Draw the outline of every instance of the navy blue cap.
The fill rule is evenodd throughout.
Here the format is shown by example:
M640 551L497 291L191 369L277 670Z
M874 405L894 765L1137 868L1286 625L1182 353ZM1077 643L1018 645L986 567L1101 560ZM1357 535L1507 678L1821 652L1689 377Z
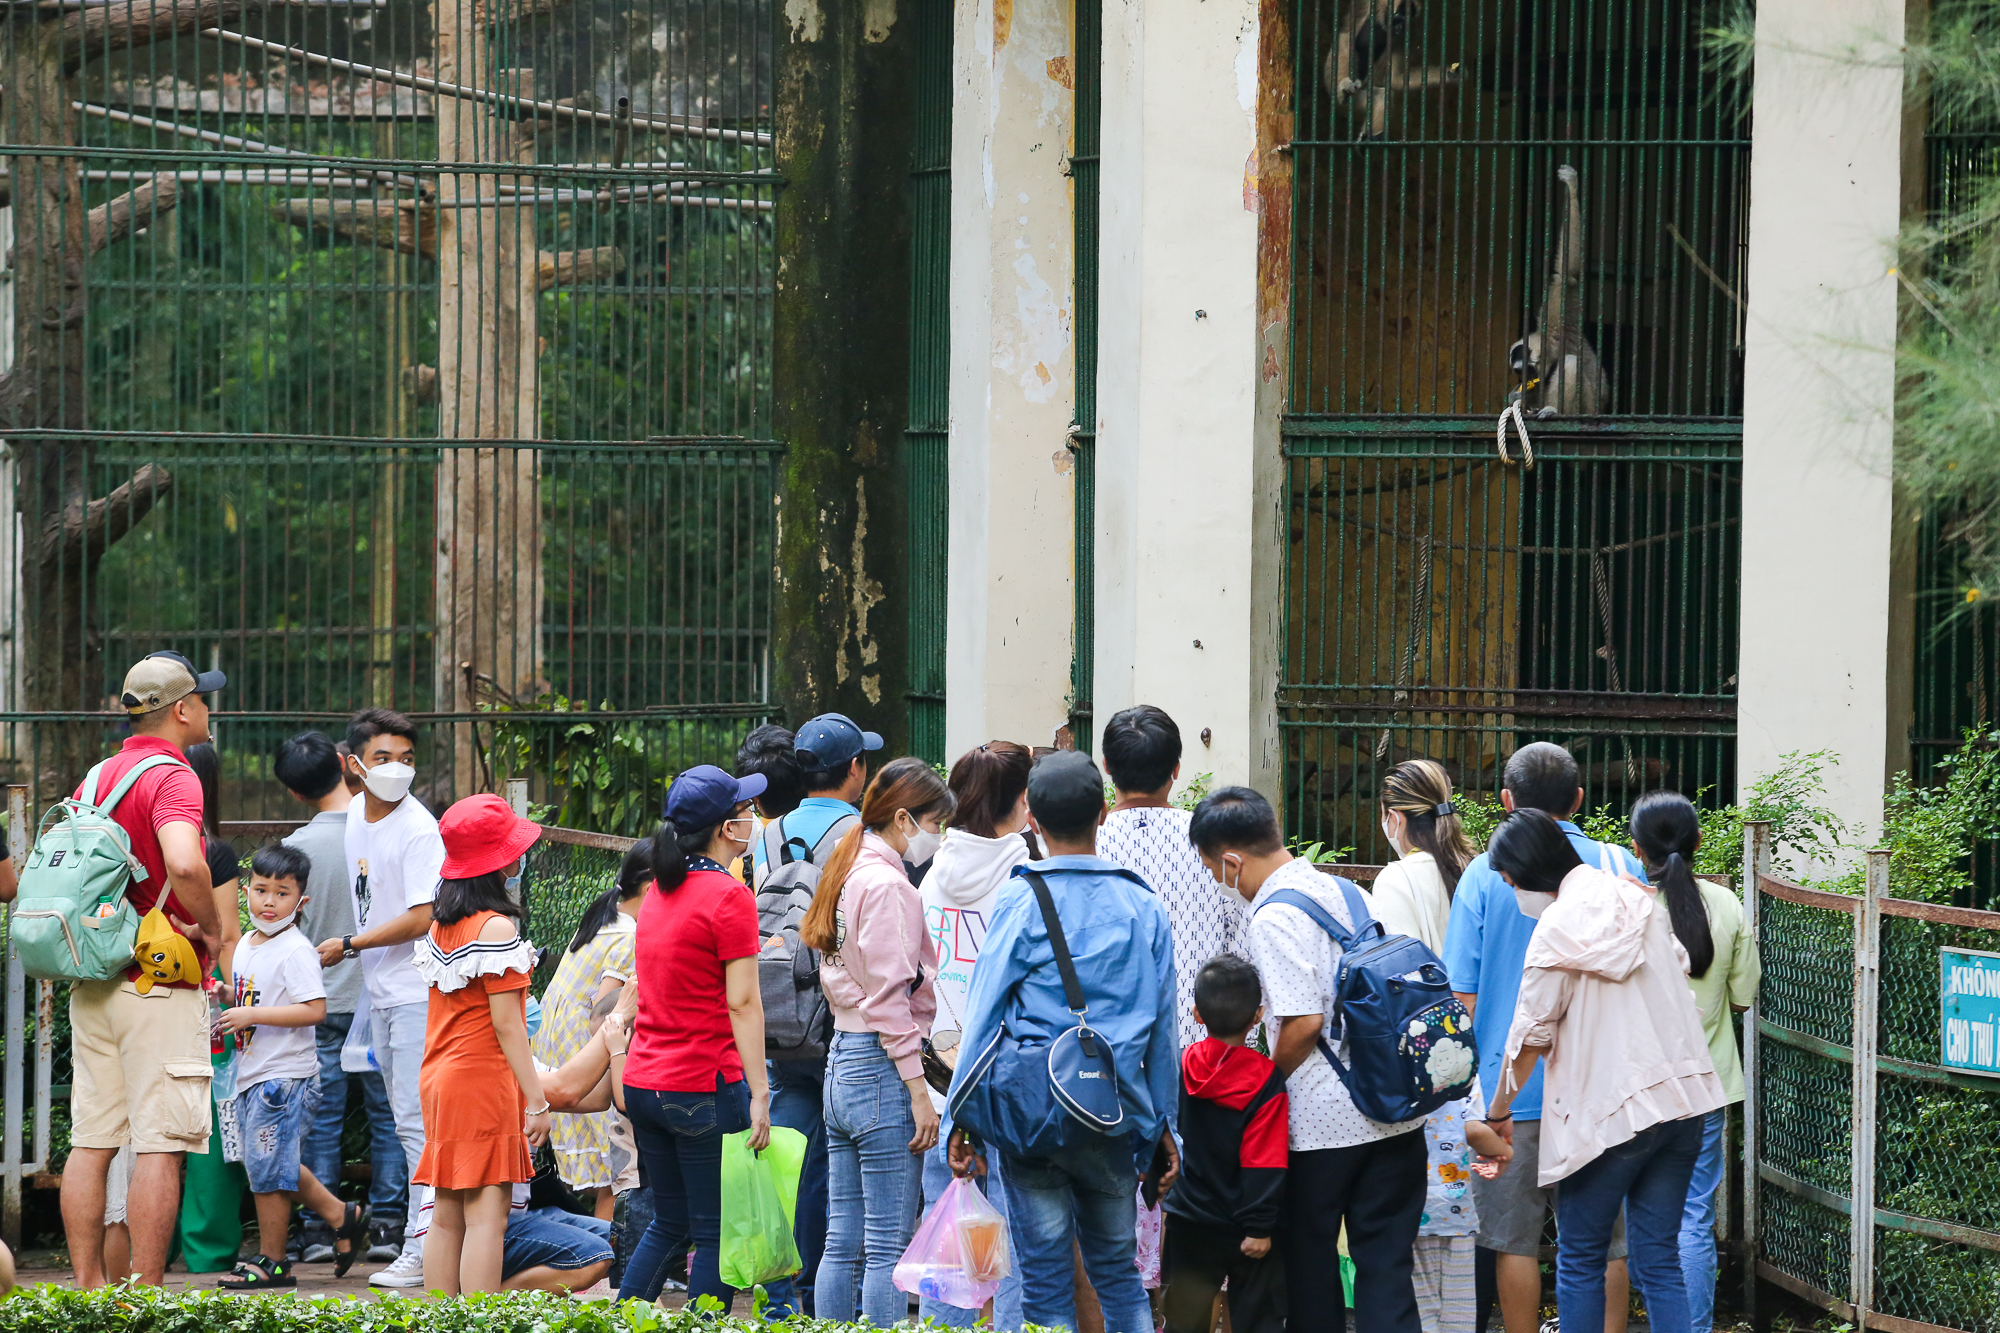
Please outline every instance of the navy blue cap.
M848 717L834 712L813 718L800 727L794 737L795 755L801 765L808 770L833 768L850 762L865 751L877 751L883 747L881 735L863 730Z
M738 779L714 765L701 765L682 772L671 785L664 806L664 817L684 831L713 827L728 817L738 804L762 794L766 790L767 780L761 773Z

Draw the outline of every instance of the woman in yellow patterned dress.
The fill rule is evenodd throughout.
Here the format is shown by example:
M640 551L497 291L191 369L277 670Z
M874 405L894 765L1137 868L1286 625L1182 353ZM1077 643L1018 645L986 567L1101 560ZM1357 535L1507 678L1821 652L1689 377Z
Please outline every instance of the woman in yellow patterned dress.
M636 917L652 875L649 842L643 841L626 855L616 885L589 904L542 1000L543 1020L534 1042L534 1055L549 1067L559 1067L584 1047L599 1024L592 1014L600 1000L617 992L633 976ZM594 1195L595 1215L608 1220L613 1215L615 1174L610 1153L610 1133L624 1130L611 1122L620 1114L614 1109L595 1114L558 1117L551 1139L561 1179L579 1194Z

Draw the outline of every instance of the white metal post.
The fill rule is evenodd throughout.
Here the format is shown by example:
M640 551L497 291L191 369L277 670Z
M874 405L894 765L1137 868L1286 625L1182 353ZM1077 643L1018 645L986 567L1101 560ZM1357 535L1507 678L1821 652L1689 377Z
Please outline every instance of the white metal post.
M1864 898L1856 918L1852 1051L1853 1055L1850 1242L1850 1294L1855 1328L1862 1328L1873 1299L1876 1113L1881 900L1887 896L1889 851L1879 849L1867 851Z
M1746 1317L1754 1322L1757 1291L1757 1267L1759 1256L1758 1100L1760 1093L1758 1023L1759 1003L1755 999L1743 1016L1742 1054L1745 1082L1743 1109L1743 1248L1743 1304ZM1761 877L1770 871L1770 821L1745 821L1741 880L1747 933L1753 946L1758 946L1761 897Z
M505 797L509 806L516 815L522 818L528 817L529 786L527 778L508 778L505 784Z
M4 1153L4 1166L0 1170L0 1238L17 1251L21 1242L23 1164L22 1155L22 1109L24 1082L26 1007L26 979L13 946L10 911L5 961L4 1075L0 1080L0 1097L4 1097L4 1108L0 1108L0 1153ZM26 788L15 786L8 788L10 831L17 847L26 843ZM37 1121L38 1136L43 1132L44 1114Z

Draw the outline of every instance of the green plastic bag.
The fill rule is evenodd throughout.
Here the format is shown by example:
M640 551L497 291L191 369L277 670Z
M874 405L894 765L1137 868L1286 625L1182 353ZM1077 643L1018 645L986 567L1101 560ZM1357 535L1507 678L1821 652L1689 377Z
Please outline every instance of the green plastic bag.
M792 1231L798 1184L806 1148L806 1136L795 1130L772 1128L770 1145L761 1153L753 1153L748 1146L749 1131L725 1135L720 1164L721 1233L718 1251L719 1276L726 1285L745 1290L800 1271L802 1265Z

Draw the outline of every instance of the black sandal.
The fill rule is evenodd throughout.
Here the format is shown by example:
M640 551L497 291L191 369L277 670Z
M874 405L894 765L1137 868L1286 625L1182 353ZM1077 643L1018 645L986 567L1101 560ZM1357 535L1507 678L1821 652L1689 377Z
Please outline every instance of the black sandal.
M366 1238L370 1212L366 1205L350 1202L346 1203L343 1225L334 1233L335 1247L335 1278L344 1277L363 1251L362 1243ZM344 1252L337 1247L342 1240L349 1244Z
M230 1291L249 1291L296 1288L297 1282L289 1264L281 1261L274 1261L261 1254L255 1254L239 1259L232 1272L217 1282L218 1289Z

